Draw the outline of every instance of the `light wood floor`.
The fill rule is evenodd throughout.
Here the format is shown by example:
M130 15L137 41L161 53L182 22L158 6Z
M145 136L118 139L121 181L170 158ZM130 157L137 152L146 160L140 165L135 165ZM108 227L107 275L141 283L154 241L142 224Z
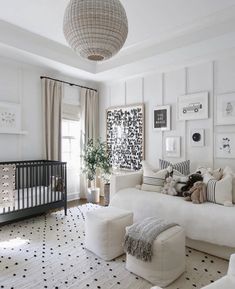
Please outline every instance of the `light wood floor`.
M68 204L68 208L70 208L85 204L87 203L87 200L85 199L78 199L80 200L69 201ZM102 197L100 197L100 200L99 205L104 206L104 198Z

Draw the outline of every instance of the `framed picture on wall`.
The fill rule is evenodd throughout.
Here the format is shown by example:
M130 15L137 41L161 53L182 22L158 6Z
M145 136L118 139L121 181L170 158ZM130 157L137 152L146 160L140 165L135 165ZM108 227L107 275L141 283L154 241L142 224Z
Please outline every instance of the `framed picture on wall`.
M118 168L124 169L137 170L141 168L141 163L144 158L144 104L134 104L132 105L108 108L106 111L106 131L107 149L109 153L112 166Z
M153 111L153 130L158 131L166 131L171 129L171 109L170 105L165 105L167 106L159 106L154 108Z
M205 133L204 129L195 129L197 128L190 130L190 145L193 147L203 147L205 143L204 139L205 137Z
M235 158L235 133L227 132L229 133L218 133L216 136L216 157L219 158Z
M179 137L166 137L166 156L169 157L178 157L178 159L181 155L181 138Z
M235 93L228 93L230 94L217 95L217 115L216 113L217 119L217 125L235 125Z
M180 96L179 95L177 103L178 113L178 119L181 120L190 120L207 119L208 117L208 92L202 92L204 93L199 93L191 94Z
M7 102L0 102L0 133L12 133L17 132L21 130L21 108L20 104Z

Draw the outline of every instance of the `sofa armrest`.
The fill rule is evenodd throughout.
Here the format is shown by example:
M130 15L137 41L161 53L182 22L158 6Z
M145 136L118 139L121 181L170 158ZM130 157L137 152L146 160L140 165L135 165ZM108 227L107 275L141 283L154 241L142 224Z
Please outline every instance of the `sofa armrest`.
M235 277L235 254L233 254L232 256L231 254L229 265L228 271L228 275L231 276Z
M141 185L142 183L142 175L143 175L142 171L137 171L139 172L132 172L120 174L114 174L111 176L110 187L110 198L111 198L120 190L126 188L134 187L137 185Z

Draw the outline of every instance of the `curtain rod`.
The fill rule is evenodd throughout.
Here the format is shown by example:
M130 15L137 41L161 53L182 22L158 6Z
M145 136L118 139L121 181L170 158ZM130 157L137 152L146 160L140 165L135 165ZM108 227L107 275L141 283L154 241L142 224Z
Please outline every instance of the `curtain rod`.
M76 84L64 81L57 79L56 79L49 77L44 76L40 76L41 79L47 79L52 80L63 83L67 84L71 86L76 86L78 87L87 89L92 90L97 92L97 90L89 87L83 86Z

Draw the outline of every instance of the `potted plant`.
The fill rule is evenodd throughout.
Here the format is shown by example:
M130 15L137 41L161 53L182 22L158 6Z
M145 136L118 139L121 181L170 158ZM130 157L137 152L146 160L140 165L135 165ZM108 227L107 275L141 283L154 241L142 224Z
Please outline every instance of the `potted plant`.
M97 173L99 170L104 171L102 172L107 171L106 168L107 168L106 157L106 143L102 142L98 139L94 141L93 139L89 139L83 151L82 160L83 158L83 170L81 171L87 175L88 183L88 201L92 202L93 203L98 203L100 198L100 188L96 187L96 179Z

